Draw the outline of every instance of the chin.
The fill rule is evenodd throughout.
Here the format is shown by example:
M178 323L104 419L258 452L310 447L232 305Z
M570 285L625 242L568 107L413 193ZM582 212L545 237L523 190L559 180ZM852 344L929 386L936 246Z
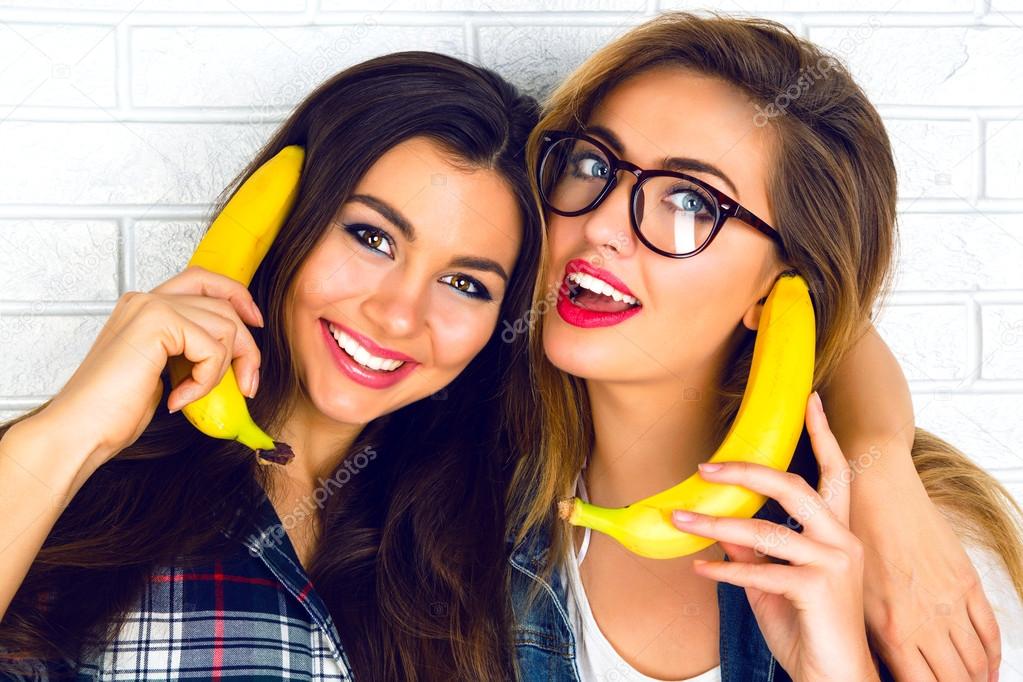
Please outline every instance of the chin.
M610 359L602 349L584 345L569 326L559 322L545 325L543 340L544 354L550 363L563 372L584 379L595 379L600 377L608 367Z
M358 391L354 390L340 395L333 395L328 398L320 397L314 398L314 404L318 411L327 418L340 424L353 425L364 425L392 410L387 409L373 401L367 400L358 395Z

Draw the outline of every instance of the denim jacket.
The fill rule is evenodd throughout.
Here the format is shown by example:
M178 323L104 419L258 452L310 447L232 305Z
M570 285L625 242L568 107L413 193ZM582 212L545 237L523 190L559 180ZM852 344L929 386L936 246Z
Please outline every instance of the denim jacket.
M549 581L541 580L540 576L550 551L550 526L535 529L512 549L509 559L511 566L510 587L514 620L513 631L516 660L522 682L582 682L576 664L576 644L567 613L567 589L558 570L553 570ZM791 678L774 657L764 639L743 588L720 581L717 586L720 642L719 647L722 682L791 682ZM769 499L753 517L783 524L790 517L776 500ZM790 469L802 473L811 485L817 486L816 462L797 461L795 457ZM527 593L539 581L543 590L529 607L526 603ZM881 682L893 682L894 678L881 662L879 669ZM793 519L789 525L798 531L802 527ZM799 468L813 466L804 473Z

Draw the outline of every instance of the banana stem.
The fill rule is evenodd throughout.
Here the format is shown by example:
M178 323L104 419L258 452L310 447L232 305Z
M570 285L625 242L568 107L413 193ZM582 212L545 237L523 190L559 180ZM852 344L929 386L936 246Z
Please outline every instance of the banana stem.
M572 522L573 512L577 506L577 498L573 497L569 497L558 501L557 503L559 519L560 518L567 521Z

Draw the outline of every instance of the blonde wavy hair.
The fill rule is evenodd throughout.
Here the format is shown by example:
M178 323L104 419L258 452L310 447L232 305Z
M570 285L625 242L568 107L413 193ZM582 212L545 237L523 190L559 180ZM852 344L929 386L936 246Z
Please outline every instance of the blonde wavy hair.
M807 280L815 306L817 339L814 387L824 386L873 316L872 311L890 287L896 244L896 174L890 142L879 114L842 64L812 43L798 37L780 23L762 19L674 12L663 14L635 28L595 52L547 98L539 125L529 139L527 153L535 191L535 167L542 129L581 130L597 105L619 82L656 66L672 65L724 80L748 93L771 137L776 152L767 179L772 213L792 265ZM554 522L555 501L573 490L575 479L594 442L587 395L583 381L558 370L544 356L541 325L534 325L530 342L541 446L526 449L515 471L509 495L510 516L519 542L537 526L549 524L553 531L551 557L563 556L568 536L562 524ZM912 447L913 462L932 501L952 512L950 520L960 535L1002 557L1017 592L1023 599L1023 511L999 482L949 443L917 427ZM749 371L755 333L750 331L729 360L728 375L715 396L719 403L718 443L737 413ZM542 306L548 263L544 259L534 296L535 307Z

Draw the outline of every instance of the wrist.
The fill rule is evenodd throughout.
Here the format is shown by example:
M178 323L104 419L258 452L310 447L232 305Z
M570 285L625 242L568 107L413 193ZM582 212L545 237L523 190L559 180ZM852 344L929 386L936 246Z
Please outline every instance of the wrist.
M19 464L36 478L70 499L106 458L102 444L83 438L80 434L72 432L54 415L44 410L32 416L14 424L4 437L4 442L13 445Z
M913 463L911 454L908 449L892 441L885 443L861 441L856 447L850 449L847 456L852 474L850 485L850 528L856 534L856 521L867 519L872 526L872 516L884 517L885 521L879 525L883 528L889 527L892 500L900 500L899 504L916 501L930 501L925 488Z

